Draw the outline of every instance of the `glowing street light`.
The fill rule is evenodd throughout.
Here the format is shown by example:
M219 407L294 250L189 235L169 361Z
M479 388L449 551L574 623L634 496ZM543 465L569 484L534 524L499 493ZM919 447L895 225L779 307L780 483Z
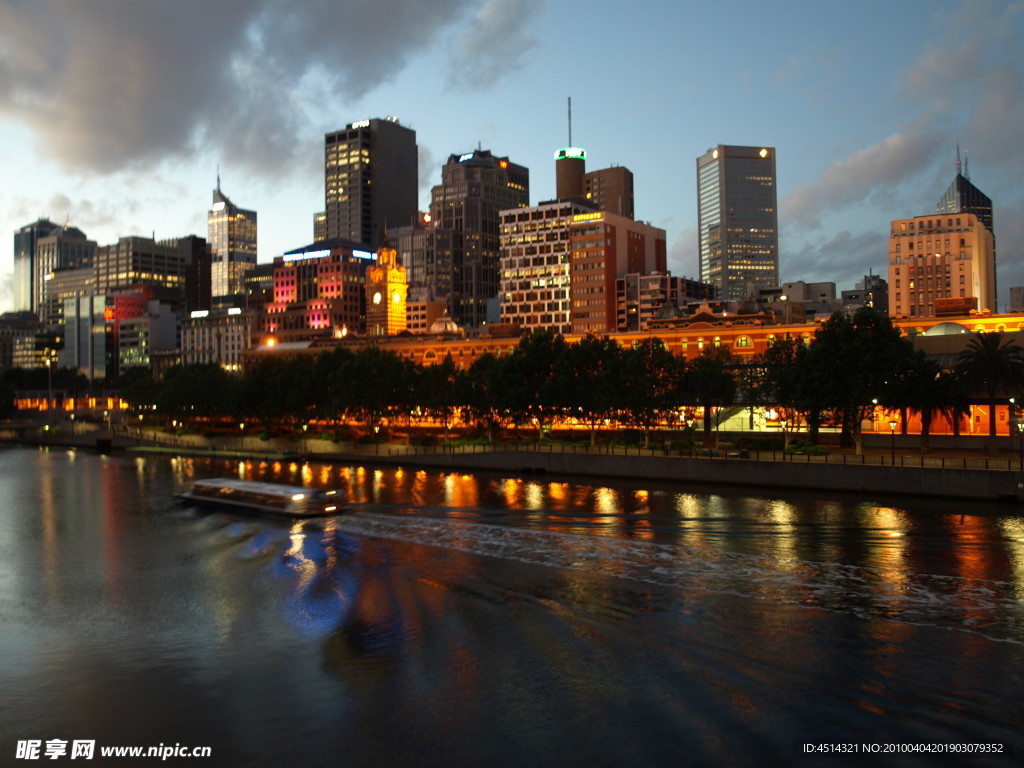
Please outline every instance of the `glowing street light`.
M898 422L894 419L889 421L889 423L891 434L891 461L893 465L895 462L895 433Z

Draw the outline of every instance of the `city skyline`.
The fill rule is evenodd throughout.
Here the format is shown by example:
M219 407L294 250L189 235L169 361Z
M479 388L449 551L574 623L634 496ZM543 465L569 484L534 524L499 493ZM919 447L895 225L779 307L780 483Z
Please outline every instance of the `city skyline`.
M239 5L224 3L202 16L190 2L115 9L114 4L80 8L55 1L28 8L0 2L0 163L15 182L0 192L0 225L8 235L41 216L70 223L103 246L131 234L169 238L202 233L218 162L231 196L260 217L259 263L312 241L312 216L324 207L323 136L356 120L394 115L416 131L420 149L419 208L425 211L447 156L480 147L515 159L531 171L531 205L555 197L553 152L567 142L566 97L573 97L572 144L586 148L591 169L625 165L635 176L636 217L668 231L668 267L675 275L697 276L697 208L691 175L694 159L718 144L773 146L777 152L781 280L831 281L847 288L870 270L884 274L890 220L929 214L952 179L958 139L971 159L972 180L994 200L999 256L999 307L1004 310L1010 286L1024 284L1024 189L1024 143L1018 141L1024 114L1024 76L1013 46L1024 36L1022 4L988 0L835 8L783 2L769 14L751 3L726 3L728 47L717 37L680 39L678 31L690 22L684 8L653 3L651 13L531 0L452 3L447 14L428 19L400 2L364 14L337 31L305 6L284 23L284 5L275 0ZM638 43L631 56L591 60L581 76L579 47L564 45L566 36L590 40L609 28ZM0 312L10 308L13 252L0 249ZM115 68L126 46L143 66ZM42 61L32 51L63 51Z

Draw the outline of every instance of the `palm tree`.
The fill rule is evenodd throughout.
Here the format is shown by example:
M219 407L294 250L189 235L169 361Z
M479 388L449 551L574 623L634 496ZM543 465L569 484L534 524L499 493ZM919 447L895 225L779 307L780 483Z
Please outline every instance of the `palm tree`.
M995 447L996 428L995 409L997 399L1019 395L1024 385L1024 350L1013 341L1005 338L1003 332L974 334L958 357L957 368L969 393L984 396L989 408L989 427L990 449Z

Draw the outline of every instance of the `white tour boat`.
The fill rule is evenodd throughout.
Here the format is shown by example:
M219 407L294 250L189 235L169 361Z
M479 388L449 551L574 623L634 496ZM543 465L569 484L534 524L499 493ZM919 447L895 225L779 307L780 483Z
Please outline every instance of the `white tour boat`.
M190 489L174 494L181 500L198 505L296 517L320 516L340 513L346 500L342 490L320 490L274 483L249 481L231 478L213 478L194 481Z

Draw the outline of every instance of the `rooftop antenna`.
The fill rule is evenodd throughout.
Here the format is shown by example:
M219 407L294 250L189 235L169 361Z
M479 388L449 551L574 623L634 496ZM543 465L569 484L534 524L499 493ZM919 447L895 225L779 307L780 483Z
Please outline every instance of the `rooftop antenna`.
M957 175L961 175L961 155L959 141L957 141L956 158L956 171Z
M568 97L568 146L572 147L572 122L571 101L571 97Z
M970 179L968 163L967 150L964 150L964 159L963 172L964 178L968 180Z
M216 188L218 192L219 192L221 188L220 171L220 167L218 162L217 167L217 186Z

